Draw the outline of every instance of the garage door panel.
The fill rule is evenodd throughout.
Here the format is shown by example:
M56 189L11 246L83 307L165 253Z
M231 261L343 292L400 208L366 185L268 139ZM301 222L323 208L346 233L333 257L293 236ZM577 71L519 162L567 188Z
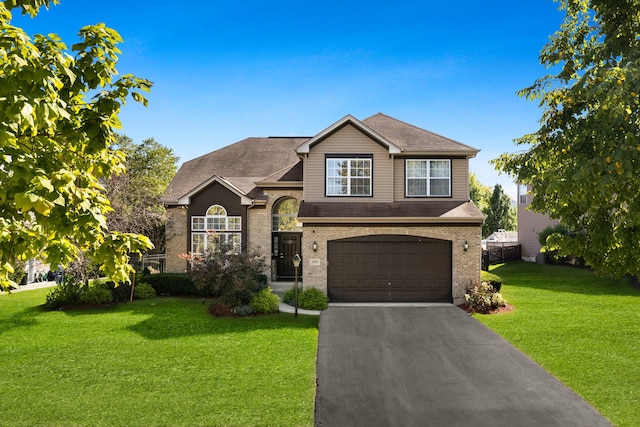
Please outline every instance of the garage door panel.
M333 301L428 301L451 302L451 242L410 236L367 236L360 238L330 241L328 245L328 284L329 298Z

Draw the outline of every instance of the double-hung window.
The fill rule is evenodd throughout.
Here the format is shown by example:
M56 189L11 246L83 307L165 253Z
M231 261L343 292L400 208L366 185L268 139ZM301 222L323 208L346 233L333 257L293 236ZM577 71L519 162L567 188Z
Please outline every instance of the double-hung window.
M451 161L448 159L407 159L405 164L406 178L406 197L451 197Z
M225 208L220 205L213 205L207 211L205 216L192 216L191 252L195 254L201 254L209 251L230 250L234 252L240 252L241 248L241 216L228 216Z
M326 196L372 196L372 157L366 157L348 158L326 158Z

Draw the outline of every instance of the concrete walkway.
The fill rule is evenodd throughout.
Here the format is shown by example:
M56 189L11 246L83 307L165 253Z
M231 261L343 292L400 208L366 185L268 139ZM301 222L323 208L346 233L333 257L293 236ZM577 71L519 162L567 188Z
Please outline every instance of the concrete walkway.
M611 426L597 411L529 358L462 310L452 305L419 307L401 306L331 306L320 316L315 415L316 426L345 427L408 426L541 427Z
M295 307L282 302L282 296L284 292L290 289L293 289L294 283L292 282L273 282L269 284L273 292L280 298L279 311L285 313L295 313ZM321 311L311 310L305 310L298 307L298 313L308 315L320 315Z
M18 286L16 289L11 290L11 293L22 291L44 288L56 286L57 283L54 281L47 281L43 282L34 282L23 285ZM0 290L0 294L7 293L1 291Z

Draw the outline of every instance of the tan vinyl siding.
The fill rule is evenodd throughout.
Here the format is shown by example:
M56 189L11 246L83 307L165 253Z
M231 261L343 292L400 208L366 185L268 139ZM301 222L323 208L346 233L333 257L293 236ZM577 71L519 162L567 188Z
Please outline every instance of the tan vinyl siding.
M348 125L326 138L310 149L308 156L305 160L304 180L305 200L309 202L329 201L362 202L392 202L392 171L393 163L389 156L388 149L375 142L350 125ZM344 197L340 196L330 197L325 197L325 187L326 183L325 172L325 154L346 154L373 155L372 170L373 177L372 184L372 197Z
M452 173L451 194L451 198L427 198L434 201L441 200L464 201L469 200L468 163L467 158L451 160ZM424 198L415 198L411 197L407 198L405 195L405 162L406 158L396 158L394 164L394 195L395 201L410 200L424 200ZM429 159L429 156L410 157L413 158L420 158Z
M521 246L521 256L524 258L535 256L539 253L541 246L538 239L538 234L548 227L557 225L559 222L546 215L528 210L527 209L532 198L532 194L528 193L521 194L522 189L519 185L518 190L517 218L518 220L518 239ZM521 199L520 196L524 196L523 199L526 199L526 203L520 203Z

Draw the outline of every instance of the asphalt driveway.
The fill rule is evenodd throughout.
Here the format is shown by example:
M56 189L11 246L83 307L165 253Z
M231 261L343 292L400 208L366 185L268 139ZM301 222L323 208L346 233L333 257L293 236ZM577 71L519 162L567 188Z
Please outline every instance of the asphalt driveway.
M377 305L366 307L331 306L321 314L317 365L316 426L339 427L374 426L489 426L496 427L611 426L608 422L592 407L526 356L483 325L455 306L395 307Z

